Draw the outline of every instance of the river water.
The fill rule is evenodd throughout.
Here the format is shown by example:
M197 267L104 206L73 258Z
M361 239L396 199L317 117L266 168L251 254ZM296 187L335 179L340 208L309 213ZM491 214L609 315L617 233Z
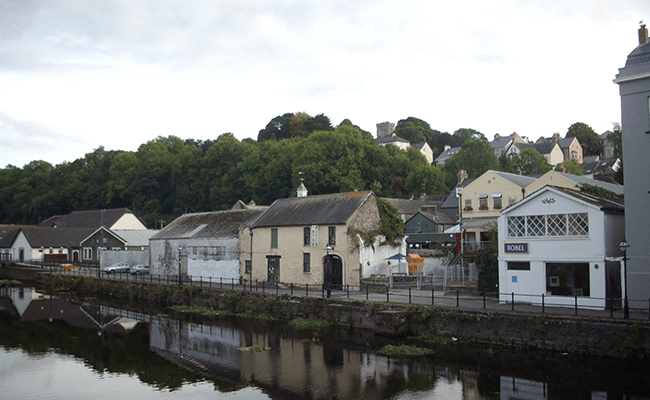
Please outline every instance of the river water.
M511 349L458 345L438 346L434 355L411 358L393 358L379 355L375 350L388 343L394 343L362 330L294 331L285 324L220 318L192 319L128 312L105 305L80 304L43 295L31 288L5 288L0 293L0 399L140 399L183 398L204 399L447 399L453 400L504 399L512 400L565 399L650 399L650 366L647 360L625 361L574 356L549 352L524 352Z

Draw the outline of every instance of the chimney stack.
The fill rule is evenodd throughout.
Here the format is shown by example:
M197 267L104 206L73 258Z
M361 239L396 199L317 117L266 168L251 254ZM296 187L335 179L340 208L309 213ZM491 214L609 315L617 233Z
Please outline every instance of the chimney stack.
M466 170L459 170L457 174L457 183L462 183L464 179L467 179L468 177Z
M638 32L639 38L639 44L642 45L647 43L649 38L648 31L645 24L642 23L640 27Z

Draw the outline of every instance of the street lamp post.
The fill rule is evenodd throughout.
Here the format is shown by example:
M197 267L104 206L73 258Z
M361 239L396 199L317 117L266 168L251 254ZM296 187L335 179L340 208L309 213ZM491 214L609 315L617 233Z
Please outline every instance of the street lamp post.
M179 270L178 268L179 274L179 285L182 285L182 274L181 270L182 266L182 246L179 246Z
M331 272L330 259L329 254L332 249L332 248L328 243L325 248L326 254L326 269L325 278L327 279L328 276L331 276ZM331 298L331 289L330 284L329 282L325 282L325 283L327 287L327 298Z
M627 250L630 246L628 242L624 239L619 246L620 250L624 253L623 259L624 277L624 318L629 320L629 308L628 296L627 273L627 266L626 268L627 260Z

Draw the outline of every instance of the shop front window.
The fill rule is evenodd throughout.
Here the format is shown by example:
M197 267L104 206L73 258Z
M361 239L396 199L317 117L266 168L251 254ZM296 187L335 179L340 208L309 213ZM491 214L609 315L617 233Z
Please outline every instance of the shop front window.
M546 292L552 295L565 296L590 296L589 271L589 263L546 263Z

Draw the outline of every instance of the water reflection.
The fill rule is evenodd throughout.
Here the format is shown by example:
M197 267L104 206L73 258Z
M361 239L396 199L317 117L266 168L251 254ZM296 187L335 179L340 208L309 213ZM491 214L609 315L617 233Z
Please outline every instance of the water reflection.
M527 400L556 399L650 399L650 369L647 362L629 366L617 360L570 358L552 353L541 353L528 356L520 353L495 352L488 349L453 347L440 348L434 357L411 359L388 358L364 349L378 345L372 332L338 330L319 336L293 331L283 324L218 319L213 321L187 321L126 311L102 305L79 304L38 294L33 288L0 288L0 345L7 349L20 348L26 351L52 351L74 355L95 371L135 375L142 383L161 389L177 390L190 383L209 382L219 392L238 392L244 397L243 387L258 388L256 394L275 399L293 398L383 399L430 398L476 400L490 399ZM9 384L0 378L0 387Z

